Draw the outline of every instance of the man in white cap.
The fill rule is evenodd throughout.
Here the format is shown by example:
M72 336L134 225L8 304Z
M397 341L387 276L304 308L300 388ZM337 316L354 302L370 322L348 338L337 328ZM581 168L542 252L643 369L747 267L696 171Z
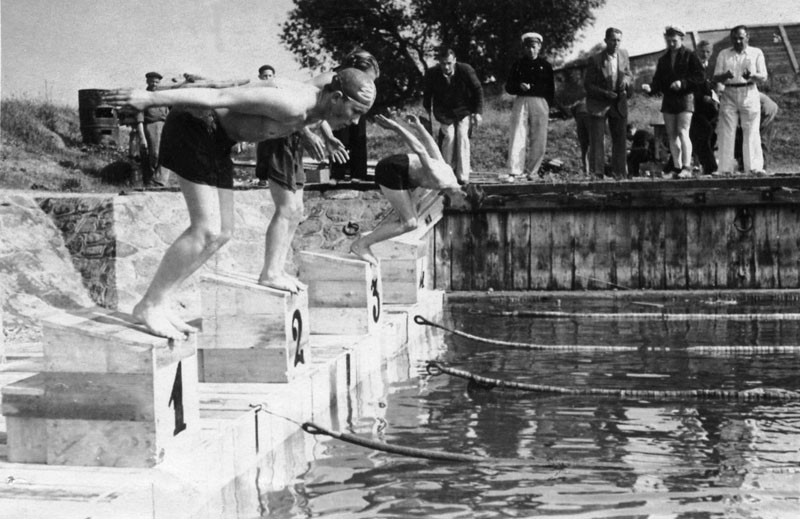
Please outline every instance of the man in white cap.
M505 87L508 93L517 96L513 103L508 160L511 181L526 174L529 181L537 178L546 151L549 113L549 109L554 97L554 76L552 67L548 61L539 55L544 40L538 32L527 32L521 36L523 56L512 65Z

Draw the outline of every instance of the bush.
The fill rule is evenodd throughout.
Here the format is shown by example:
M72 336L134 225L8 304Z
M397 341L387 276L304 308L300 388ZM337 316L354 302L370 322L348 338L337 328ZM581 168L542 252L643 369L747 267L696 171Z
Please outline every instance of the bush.
M77 111L69 107L58 106L51 103L22 98L3 99L0 105L0 126L6 138L24 144L30 151L56 151L64 148L64 143L73 145L80 142L80 129Z

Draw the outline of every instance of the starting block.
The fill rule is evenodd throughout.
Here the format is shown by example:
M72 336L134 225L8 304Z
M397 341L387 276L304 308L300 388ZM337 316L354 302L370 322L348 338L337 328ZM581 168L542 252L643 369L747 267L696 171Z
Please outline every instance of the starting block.
M374 254L380 261L382 276L385 289L385 304L414 304L418 302L420 296L420 292L430 285L430 281L425 278L428 267L428 240L418 240L404 235L399 237L374 244L371 248Z
M311 331L316 334L345 335L358 335L374 333L380 325L382 312L383 296L380 272L380 268L373 265L350 254L332 251L303 251L299 254L301 279L308 284L309 315L312 322Z
M71 313L63 313L43 320L45 371L2 388L2 411L8 426L8 459L12 462L121 467L152 467L168 457L181 459L194 449L200 431L194 335L185 341L175 342L146 333L129 315L97 308Z
M288 382L310 362L308 293L304 291L294 294L287 291L274 289L258 284L257 278L233 273L217 273L202 276L200 284L203 330L198 339L200 381L216 383L265 383Z
M428 270L429 242L429 232L443 216L443 200L438 192L427 190L416 190L415 201L417 205L418 223L417 229L394 238L374 244L371 248L376 257L380 259L387 304L414 304L419 301L420 291L431 285L431 280L424 279ZM386 218L396 218L393 211Z

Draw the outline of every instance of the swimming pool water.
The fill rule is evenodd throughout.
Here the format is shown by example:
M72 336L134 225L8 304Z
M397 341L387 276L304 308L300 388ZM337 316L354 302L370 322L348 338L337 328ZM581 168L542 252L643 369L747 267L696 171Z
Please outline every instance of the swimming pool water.
M690 390L691 387L749 389L764 386L800 390L800 354L691 354L684 347L693 344L800 344L798 325L791 321L715 322L611 321L611 320L527 318L493 314L507 309L482 305L479 312L469 305L451 307L447 325L477 335L530 343L668 345L669 349L641 349L633 352L526 351L488 345L448 335L395 361L402 366L392 367L353 395L354 412L339 428L394 444L480 455L494 459L483 463L445 463L390 455L314 436L314 458L299 478L282 488L263 492L264 514L272 518L441 518L578 517L579 518L716 518L716 517L800 518L800 403L683 400L682 402L542 395L516 391L472 389L465 381L444 375L431 377L424 370L425 361L436 358L450 365L486 376L544 385ZM526 466L526 460L565 461L563 469ZM410 366L411 378L393 377L392 370ZM630 311L598 303L590 311ZM777 311L772 307L737 307L735 311ZM587 305L567 307L568 312L587 311Z

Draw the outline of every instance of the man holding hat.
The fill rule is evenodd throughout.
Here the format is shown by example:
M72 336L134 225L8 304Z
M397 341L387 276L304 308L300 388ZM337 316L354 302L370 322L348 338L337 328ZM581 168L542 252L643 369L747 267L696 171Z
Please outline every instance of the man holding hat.
M166 184L159 161L159 151L161 135L169 110L167 106L147 107L137 114L137 128L144 151L141 155L142 175L143 182L145 187L160 187ZM148 72L145 76L148 91L154 91L162 79L162 75L157 72Z
M526 174L529 180L533 180L538 173L546 151L549 114L549 109L554 97L554 76L552 67L547 60L539 56L542 46L543 38L538 32L527 32L521 36L523 56L512 65L505 87L508 93L517 96L513 103L508 160L511 180Z

